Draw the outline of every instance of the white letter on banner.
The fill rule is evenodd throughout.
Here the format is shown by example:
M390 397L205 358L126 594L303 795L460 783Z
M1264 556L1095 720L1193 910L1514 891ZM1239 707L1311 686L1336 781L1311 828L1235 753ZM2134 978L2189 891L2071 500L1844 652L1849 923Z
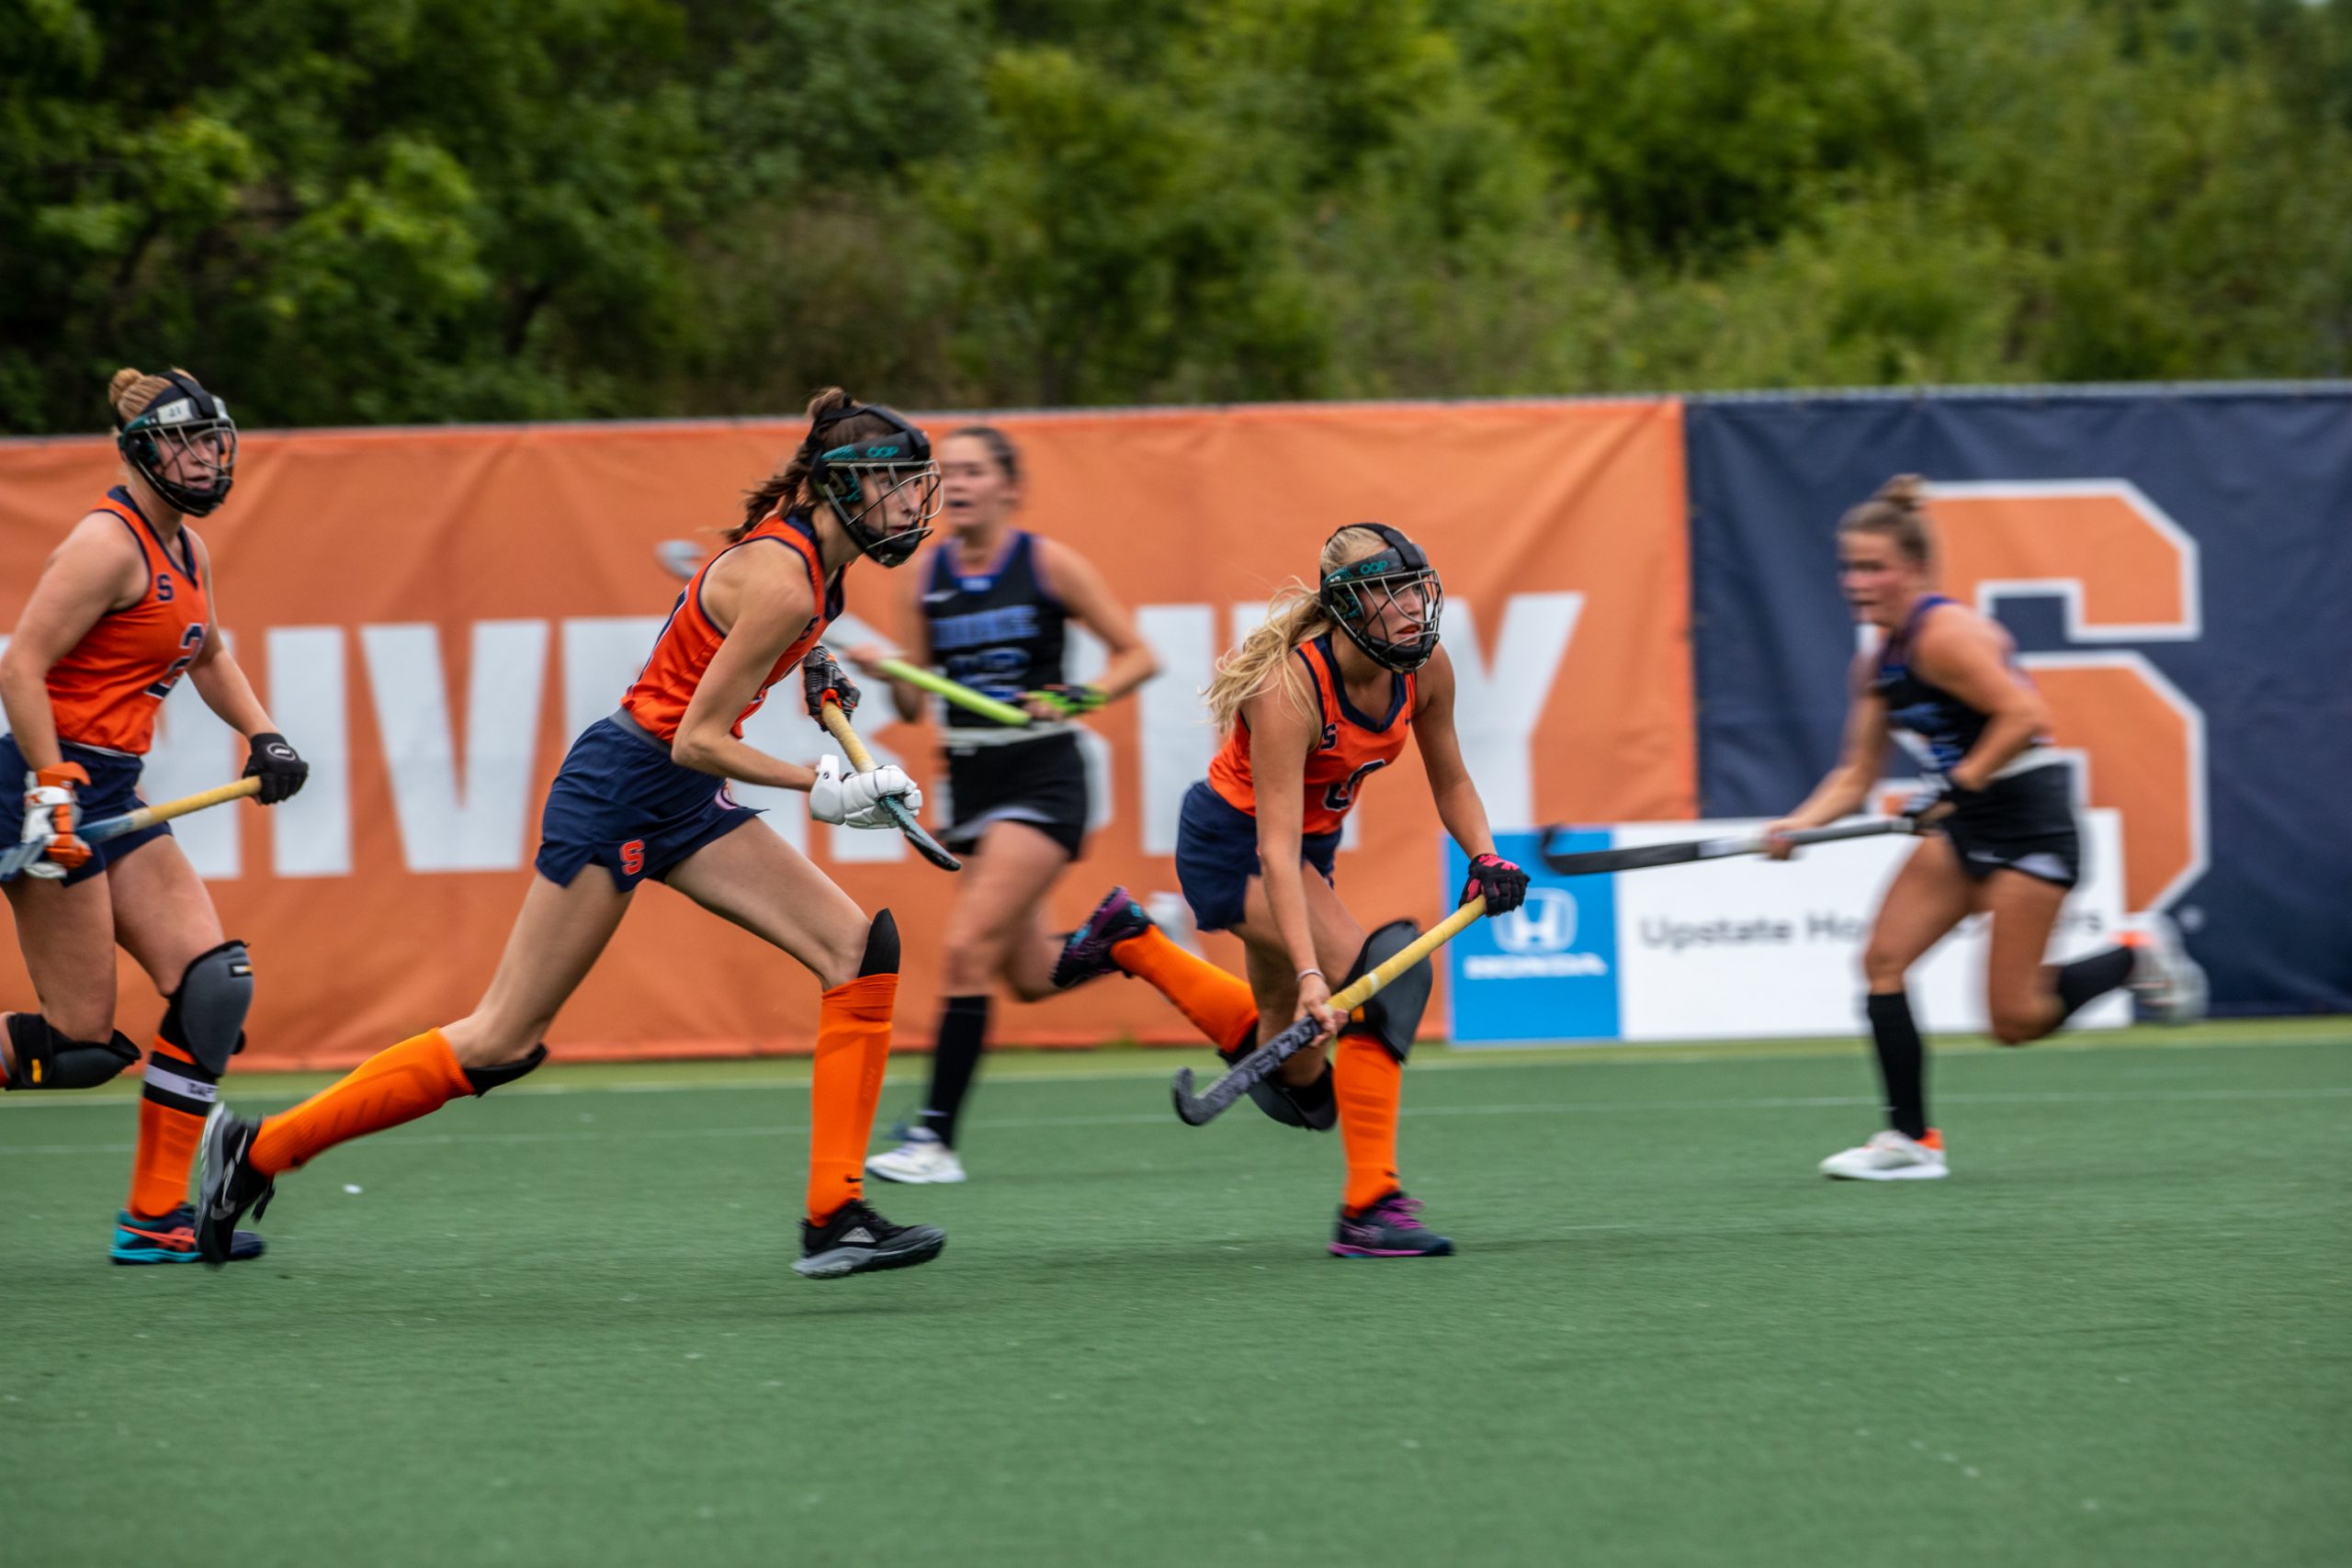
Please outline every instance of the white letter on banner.
M1151 855L1171 854L1175 849L1182 796L1193 782L1204 776L1218 740L1198 696L1211 676L1215 658L1213 613L1209 604L1183 604L1141 605L1136 614L1139 633L1158 655L1161 673L1137 692L1139 751L1142 764L1143 849Z
M310 764L311 773L300 793L269 810L275 874L283 877L347 876L353 869L348 725L344 632L340 626L272 627L266 636L268 664L268 710L287 738Z
M140 796L152 804L209 789L237 777L244 765L246 749L237 733L210 712L188 680L182 679L161 705L153 744L141 773ZM198 875L209 881L237 878L241 870L240 817L234 809L217 809L177 819L173 825L174 834Z
M1474 613L1467 604L1447 609L1446 643L1458 678L1456 722L1465 763L1478 787L1489 818L1498 830L1535 825L1532 739L1586 602L1582 592L1514 594L1508 599L1502 631L1491 664L1482 664Z
M1090 796L1089 831L1099 831L1115 817L1113 797L1115 774L1110 743L1085 724L1074 724L1073 728L1087 769ZM1067 681L1076 686L1098 682L1108 662L1107 646L1074 621L1067 626L1068 654L1065 664Z
M370 687L388 765L406 864L413 871L509 870L522 864L549 631L545 620L476 622L472 628L463 784L458 776L436 630L432 625L368 625L359 629Z
M561 631L566 746L589 726L615 711L648 659L665 621L660 616L566 617Z

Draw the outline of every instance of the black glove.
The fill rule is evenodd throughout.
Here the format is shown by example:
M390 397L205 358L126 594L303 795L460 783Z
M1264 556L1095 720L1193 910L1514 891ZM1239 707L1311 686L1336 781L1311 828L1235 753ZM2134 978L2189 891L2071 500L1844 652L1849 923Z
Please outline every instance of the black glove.
M805 694L809 716L821 726L823 706L829 699L838 705L845 717L854 714L862 696L859 688L851 681L836 657L820 643L811 648L802 661Z
M250 738L251 753L241 777L259 777L261 784L257 800L264 806L277 805L297 794L306 783L311 769L281 734L260 731Z
M1487 916L1508 913L1522 905L1531 881L1527 873L1518 865L1489 852L1473 857L1469 868L1469 875L1459 902L1465 903L1481 895L1486 897Z

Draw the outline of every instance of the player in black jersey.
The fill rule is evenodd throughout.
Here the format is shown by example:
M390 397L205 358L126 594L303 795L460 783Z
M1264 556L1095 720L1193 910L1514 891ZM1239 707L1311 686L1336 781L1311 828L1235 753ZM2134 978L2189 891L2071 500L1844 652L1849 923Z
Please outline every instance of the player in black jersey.
M1125 695L1157 673L1158 660L1093 567L1072 548L1012 525L1022 494L1019 452L996 428L972 426L952 433L940 448L949 537L933 546L912 571L914 599L902 621L907 661L933 667L962 684L1026 710L1037 723L1013 728L944 704L941 709L954 822L940 837L967 859L947 929L943 1010L927 1099L899 1145L867 1161L870 1174L901 1182L956 1182L966 1179L957 1148L957 1121L985 1043L991 989L1000 979L1019 1000L1054 995L1052 971L1062 942L1047 931L1044 911L1051 887L1081 852L1091 807L1086 766L1070 718ZM1073 620L1105 644L1109 660L1095 684L1072 685L1066 668L1066 626ZM905 682L889 682L901 718L920 717L925 694ZM849 653L870 674L887 651L871 644Z
M1782 833L1826 824L1864 806L1877 780L1891 731L1916 756L1928 785L1905 807L1928 834L1886 892L1865 949L1866 1008L1881 1068L1890 1126L1861 1145L1825 1159L1821 1170L1833 1178L1880 1180L1934 1179L1949 1174L1943 1140L1926 1114L1925 1051L1905 992L1906 971L1970 913L1990 916L1985 1004L1992 1032L2003 1044L2020 1045L2047 1035L2088 1001L2129 982L2155 1012L2185 1015L2200 988L2168 922L2157 916L2117 947L2055 967L2043 959L2061 906L2081 872L2070 765L2048 745L2045 709L1997 622L1933 592L1933 543L1918 477L1900 475L1844 516L1839 527L1841 585L1857 620L1883 629L1882 647L1859 658L1842 760L1800 807L1770 827L1776 859L1794 852Z

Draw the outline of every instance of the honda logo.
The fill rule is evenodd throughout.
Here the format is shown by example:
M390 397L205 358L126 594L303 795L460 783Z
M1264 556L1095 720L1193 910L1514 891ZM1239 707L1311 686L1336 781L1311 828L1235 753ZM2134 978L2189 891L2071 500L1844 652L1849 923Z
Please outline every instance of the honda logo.
M1562 953L1574 946L1577 931L1577 909L1574 896L1563 889L1538 886L1530 888L1522 907L1492 921L1494 941L1502 951L1517 954Z

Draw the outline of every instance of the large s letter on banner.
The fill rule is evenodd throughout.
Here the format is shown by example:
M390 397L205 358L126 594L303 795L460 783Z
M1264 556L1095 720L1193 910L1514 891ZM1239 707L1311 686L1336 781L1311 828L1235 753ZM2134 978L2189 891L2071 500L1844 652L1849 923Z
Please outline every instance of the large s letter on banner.
M2126 908L2169 909L2179 919L2225 1012L2352 1008L2352 849L2337 787L2352 760L2352 396L2340 389L2268 393L2030 394L1695 401L1689 408L1702 797L1708 815L1779 815L1796 802L1836 758L1854 634L1834 578L1836 519L1894 472L1928 476L1944 592L2000 618L2050 707L2055 743L2075 754L2088 802L2121 818Z

